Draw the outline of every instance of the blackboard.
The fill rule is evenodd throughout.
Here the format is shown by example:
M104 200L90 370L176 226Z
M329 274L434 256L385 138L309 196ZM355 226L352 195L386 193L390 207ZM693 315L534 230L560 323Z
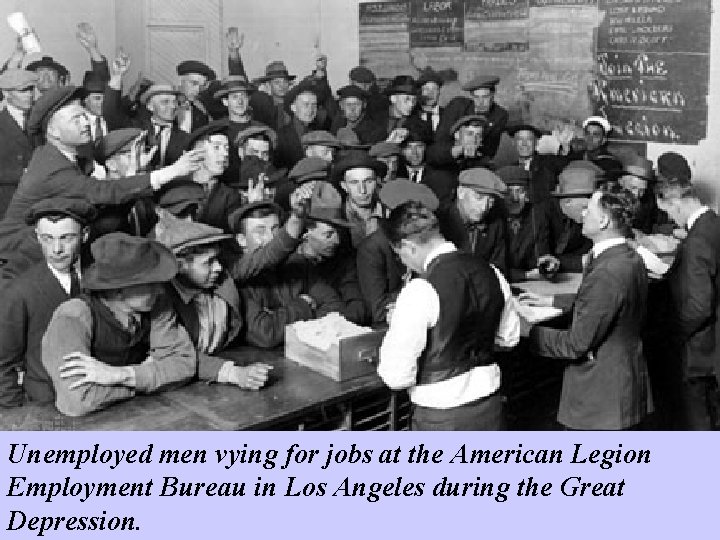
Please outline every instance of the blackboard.
M460 84L478 75L495 75L501 78L495 99L509 111L512 121L528 121L548 130L567 125L579 126L584 118L593 113L604 114L616 128L619 140L693 144L706 136L711 0L475 0L429 1L409 0L402 2L372 2L360 4L360 62L373 70L382 82L398 74L416 75L427 66L437 69L455 68Z

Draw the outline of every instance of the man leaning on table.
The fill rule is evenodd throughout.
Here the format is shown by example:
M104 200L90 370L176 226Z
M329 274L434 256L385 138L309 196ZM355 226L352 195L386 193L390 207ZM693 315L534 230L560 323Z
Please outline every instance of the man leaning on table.
M643 260L626 242L625 233L634 216L636 201L630 192L624 190L618 193L594 192L583 218L583 234L594 242L586 263L581 284L574 301L571 327L565 331L536 325L529 331L530 349L537 354L566 362L557 421L570 430L612 430L637 428L650 411L649 379L642 346L641 333L646 314L647 292L647 275ZM557 300L526 293L520 296L520 301L542 305L558 304Z
M409 189L402 194L406 200L394 209L384 226L391 245L404 264L421 276L410 281L399 294L388 331L381 346L378 374L391 389L408 389L413 406L412 430L498 430L504 427L503 402L498 392L500 385L500 369L494 358L495 342L511 347L517 344L519 337L519 319L513 307L509 286L498 270L483 260L458 250L440 234L438 221L433 212Z

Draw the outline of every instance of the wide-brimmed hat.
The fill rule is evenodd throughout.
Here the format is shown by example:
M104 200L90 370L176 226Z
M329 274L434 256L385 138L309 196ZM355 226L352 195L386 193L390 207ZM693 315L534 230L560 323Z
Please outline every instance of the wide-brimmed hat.
M266 66L265 75L257 78L256 81L259 83L264 83L276 78L284 78L290 81L295 79L297 75L290 75L286 66L283 61L274 61Z
M53 69L58 72L59 75L65 77L70 73L67 68L55 60L50 56L44 56L39 60L33 61L28 64L25 69L30 71L34 71L39 68L48 68Z
M95 220L97 216L97 209L84 198L51 197L39 201L32 205L25 214L25 222L29 225L34 225L37 221L43 217L53 215L61 215L66 216L78 222L83 226Z
M342 208L342 198L336 189L331 184L324 182L315 190L310 200L310 209L307 218L311 220L325 222L334 225L344 227L350 227L350 223L343 217Z
M38 81L38 77L36 73L23 69L11 68L0 74L0 90L22 90L36 86Z
M143 105L147 105L147 104L151 98L157 95L165 94L178 96L183 93L177 88L167 84L152 84L145 92L140 95L140 100Z
M558 184L556 188L552 193L555 197L565 198L570 197L590 197L596 190L598 181L600 177L595 171L587 168L579 168L566 168L558 175Z
M349 80L357 82L363 84L367 84L375 82L376 78L374 74L371 70L366 67L362 66L358 66L351 69L349 73Z
M420 88L425 84L429 82L433 82L439 86L441 86L445 83L443 79L439 73L428 67L428 68L422 70L418 79L417 84Z
M507 191L507 187L500 177L488 169L479 167L464 170L460 173L458 179L459 185L471 188L481 193L497 196L504 196Z
M223 79L220 89L213 94L214 99L219 99L235 92L244 91L248 93L254 92L256 89L253 85L249 83L246 77L242 75L234 75Z
M175 276L178 270L178 264L175 257L170 250L158 242L144 238L116 232L99 237L91 246L94 263L82 274L82 287L91 290L109 290L120 289L132 286L167 282Z
M383 141L373 144L369 151L369 156L377 158L383 158L393 156L399 156L401 153L401 147L399 143Z
M214 70L202 62L194 60L187 60L189 61L184 61L177 65L176 71L179 76L192 73L196 73L204 76L211 80L216 80L216 74Z
M341 145L337 138L330 132L322 130L318 130L314 131L310 131L301 136L301 143L303 147L315 145L325 146L335 148L339 148Z
M437 210L439 205L439 201L436 195L428 186L414 182L408 179L401 178L386 183L380 190L378 195L381 203L386 207L392 210L405 203L410 202L416 202L421 204L433 211Z
M337 95L339 100L347 98L355 98L360 99L364 101L369 97L368 93L356 86L351 84L343 87L337 90Z
M232 234L225 234L223 230L206 224L183 220L176 217L169 212L162 212L154 229L154 239L172 251L176 255L192 247L216 244L222 241L232 238Z
M113 155L132 143L142 134L142 130L135 128L121 128L123 129L114 130L109 133L95 142L94 147L94 159L102 165Z
M638 155L637 157L624 164L621 174L622 176L629 175L635 176L648 182L654 181L655 177L653 163L649 160Z
M86 94L85 89L71 85L51 88L43 94L34 105L31 110L27 125L28 133L32 135L43 134L47 128L47 124L52 115L64 106L76 100L84 98Z
M506 129L507 133L513 138L518 132L523 131L528 131L533 133L535 137L539 139L541 137L545 134L542 130L530 124L515 124L517 125L508 126Z
M352 128L346 126L338 129L336 136L341 148L344 149L366 150L370 149L371 145L361 143L361 142L357 134Z
M387 174L387 166L383 163L369 156L367 152L357 150L350 152L340 161L336 165L334 169L334 173L341 181L347 171L355 168L367 168L372 170L381 178Z
M298 84L292 87L286 94L283 99L283 103L286 110L290 112L290 106L293 104L300 94L307 93L313 94L319 98L319 91L315 84L307 80L303 80Z
M387 95L403 94L416 95L418 92L418 87L417 83L413 77L408 75L397 75L391 82L386 91Z

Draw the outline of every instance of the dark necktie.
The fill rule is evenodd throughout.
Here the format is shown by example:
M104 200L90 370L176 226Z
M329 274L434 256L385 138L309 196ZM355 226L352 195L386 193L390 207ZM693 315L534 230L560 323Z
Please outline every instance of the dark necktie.
M592 269L592 268L594 261L594 253L592 249L588 254L588 257L585 264L582 275L583 275L583 279L587 276Z
M103 137L102 123L102 119L100 116L96 116L95 119L95 140L98 140Z
M75 297L79 295L81 291L80 283L77 272L73 269L71 269L70 274L70 297Z
M412 174L412 178L411 179L413 183L417 183L418 181L419 174L419 170L415 170Z

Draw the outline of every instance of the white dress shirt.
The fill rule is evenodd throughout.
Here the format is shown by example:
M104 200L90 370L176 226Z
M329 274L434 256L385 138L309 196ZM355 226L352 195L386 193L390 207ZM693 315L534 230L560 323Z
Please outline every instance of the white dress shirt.
M614 238L603 240L593 245L592 251L593 253L593 257L596 258L602 253L608 249L618 245L624 244L626 243L626 239L622 237Z
M416 385L417 361L427 345L427 334L438 322L441 300L433 286L424 278L417 278L410 281L401 291L397 299L390 326L381 346L378 374L388 386L394 389L408 388L411 401L417 405L443 409L459 406L492 394L500 388L500 368L496 363L477 367L449 379L428 384ZM505 305L495 339L496 344L508 347L516 346L520 337L520 320L513 303L509 284L498 270L493 267L499 280L505 301ZM438 256L456 251L453 243L445 242L430 252L424 263L425 269Z
M88 111L87 112L88 119L90 123L92 139L95 140L99 138L103 137L108 134L107 128L107 124L102 116L98 116ZM98 136L97 131L97 122L98 118L100 120L100 124L101 132Z
M408 167L408 174L410 180L416 183L421 183L424 170L424 166L418 167Z
M688 217L687 224L687 230L689 231L693 226L696 221L699 217L710 209L708 206L702 206Z
M440 113L439 106L435 106L432 110L428 111L422 111L422 117L425 122L430 118L432 124L432 128L433 132L436 131L439 124L440 118Z
M6 105L6 109L10 115L20 128L21 130L25 130L25 113L20 109L8 103Z
M71 276L70 272L62 273L49 264L47 266L58 281L67 294L70 295L71 291ZM81 276L79 271L77 268L73 267L72 271L76 272L79 280Z

